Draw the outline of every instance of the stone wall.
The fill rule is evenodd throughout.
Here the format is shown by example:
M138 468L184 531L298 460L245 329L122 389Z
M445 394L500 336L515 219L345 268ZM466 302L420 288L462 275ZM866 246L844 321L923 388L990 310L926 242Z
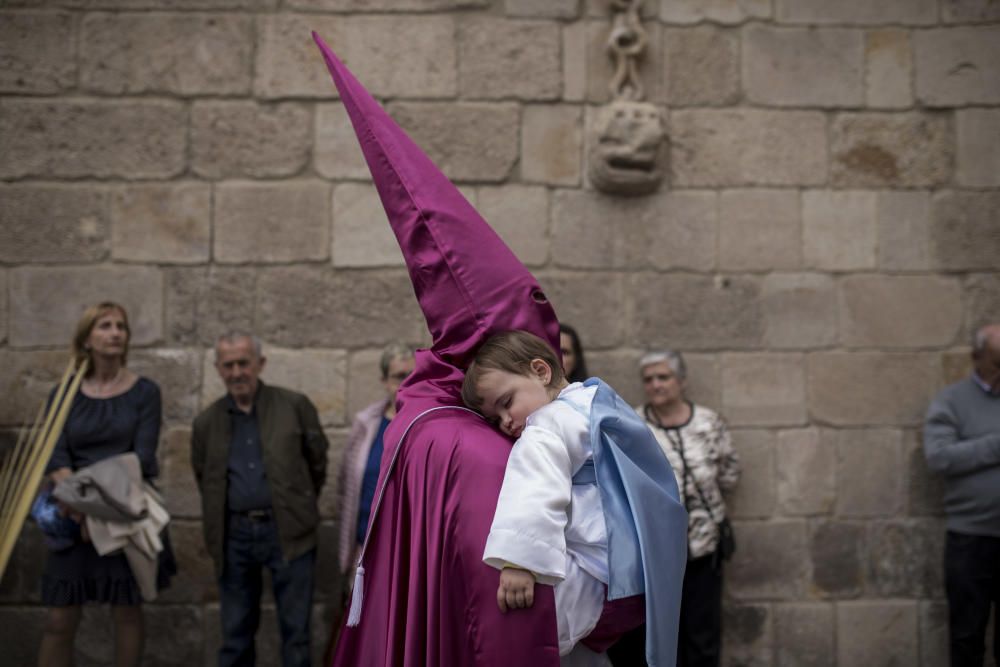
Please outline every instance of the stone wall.
M220 389L208 352L215 336L229 328L254 329L268 342L268 380L306 391L316 402L334 444L331 479L352 413L378 395L377 350L393 337L424 345L428 336L351 130L308 31L319 31L539 276L563 319L580 328L592 368L635 401L641 396L634 364L644 348L671 345L688 353L692 396L727 416L746 472L731 504L740 548L727 573L726 665L943 665L947 661L939 481L926 473L920 446L921 415L936 390L967 372L968 333L1000 312L1000 4L984 0L645 0L650 46L642 71L650 100L664 108L671 142L667 182L657 195L622 200L597 193L585 182L586 127L608 95L607 1L592 0L3 0L0 18L0 421L8 442L58 377L73 324L84 304L111 297L128 306L134 329L132 366L160 383L165 397L161 461L182 575L149 613L148 665L213 664L218 641L218 601L200 535L199 506L187 459L189 421ZM37 591L44 546L29 524L0 588L0 640L10 664L32 664L44 614ZM320 651L338 582L333 563L333 488L322 499L324 515L315 644ZM78 644L80 665L108 664L110 628L105 610L89 611ZM273 609L265 614L262 664L277 664Z

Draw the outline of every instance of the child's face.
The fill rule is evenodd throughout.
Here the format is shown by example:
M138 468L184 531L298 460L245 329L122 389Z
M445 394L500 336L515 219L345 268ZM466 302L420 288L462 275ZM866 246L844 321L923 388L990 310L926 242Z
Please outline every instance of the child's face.
M482 373L477 388L478 394L483 399L482 412L487 418L497 422L502 432L516 439L520 436L525 426L526 417L553 400L548 385L551 379L551 368L543 361L537 359L532 361L530 375L522 375L500 370L488 370Z

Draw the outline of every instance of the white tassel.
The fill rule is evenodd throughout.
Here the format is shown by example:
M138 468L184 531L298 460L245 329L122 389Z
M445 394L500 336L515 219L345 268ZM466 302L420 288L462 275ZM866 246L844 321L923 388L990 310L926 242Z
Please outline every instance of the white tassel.
M359 624L364 596L363 592L364 578L364 569L360 564L356 572L351 602L347 624L348 627L355 627Z

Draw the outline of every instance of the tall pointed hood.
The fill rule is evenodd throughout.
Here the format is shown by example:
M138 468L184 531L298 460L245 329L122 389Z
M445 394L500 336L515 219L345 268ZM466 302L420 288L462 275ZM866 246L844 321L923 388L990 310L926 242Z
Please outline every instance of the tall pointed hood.
M539 284L453 184L368 93L318 35L312 34L323 56L351 120L395 236L401 248L417 298L433 338L432 350L448 363L464 371L477 348L493 333L514 329L526 330L545 339L559 351L558 321Z

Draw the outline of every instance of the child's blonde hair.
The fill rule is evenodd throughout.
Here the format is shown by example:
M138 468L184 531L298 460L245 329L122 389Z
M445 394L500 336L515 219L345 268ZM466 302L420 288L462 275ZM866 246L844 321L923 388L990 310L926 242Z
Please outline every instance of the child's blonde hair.
M560 386L566 380L559 358L550 345L537 336L523 330L513 330L493 335L478 350L473 361L466 372L462 388L462 399L467 406L478 411L482 406L482 399L478 394L477 387L484 372L490 370L498 370L524 376L531 376L531 360L540 359L549 365L552 373L548 387Z

